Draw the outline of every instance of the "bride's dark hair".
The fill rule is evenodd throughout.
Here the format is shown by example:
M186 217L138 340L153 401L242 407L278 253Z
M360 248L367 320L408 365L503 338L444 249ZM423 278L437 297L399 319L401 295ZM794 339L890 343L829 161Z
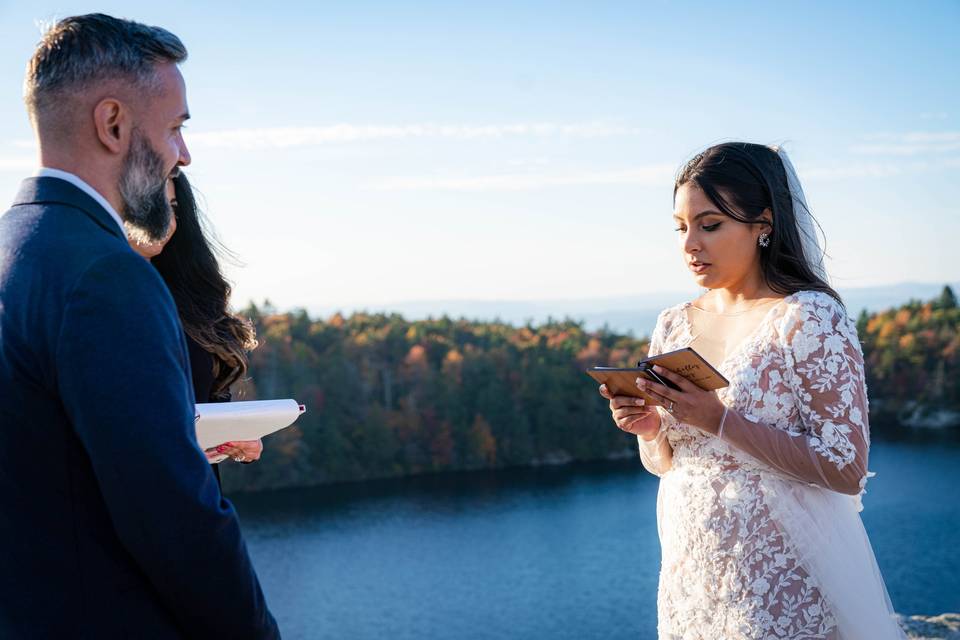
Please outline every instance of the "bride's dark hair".
M213 355L214 377L212 396L227 397L231 385L245 375L248 363L247 352L257 346L254 328L250 322L231 313L228 307L231 288L221 271L216 249L226 252L205 230L192 188L184 174L180 173L174 180L176 204L177 229L161 253L150 260L166 283L173 297L185 332L205 350Z
M770 245L761 251L761 270L767 285L776 292L786 295L805 290L825 292L842 304L841 296L815 272L810 263L817 256L805 256L784 165L776 151L768 146L750 143L732 142L713 146L696 155L683 166L675 181L674 198L679 188L688 183L695 184L721 212L742 223L754 224L762 222L761 215L765 209L771 210L773 223L769 235Z

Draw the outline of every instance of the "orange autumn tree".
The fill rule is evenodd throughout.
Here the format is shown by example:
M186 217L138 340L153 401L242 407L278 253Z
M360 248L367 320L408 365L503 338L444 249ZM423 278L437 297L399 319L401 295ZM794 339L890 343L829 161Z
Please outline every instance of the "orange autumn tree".
M594 364L630 365L645 355L647 342L605 331L587 331L579 322L563 321L517 327L495 322L473 322L443 318L410 322L396 314L338 314L326 319L312 319L303 311L281 314L251 306L245 313L255 322L262 345L251 354L249 377L242 392L245 398L294 397L308 404L308 412L298 420L297 428L271 436L262 462L244 467L243 473L225 474L228 488L244 489L312 484L443 471L525 465L561 456L585 461L620 454L635 446L631 438L612 427L607 407L583 369Z
M915 300L896 308L872 315L862 314L858 322L858 331L864 348L868 389L871 399L871 416L876 422L895 424L909 414L960 410L960 360L957 353L960 348L960 310L952 287L946 286L938 298L926 302Z
M526 465L561 459L595 460L630 452L636 443L612 426L607 405L583 370L592 365L629 366L646 355L647 341L603 330L588 331L579 322L563 321L517 327L497 322L474 322L444 318L410 321L396 314L338 314L326 319L311 318L303 311L282 314L252 306L244 312L255 322L262 345L252 353L249 377L239 395L244 399L295 397L309 406L294 428L269 437L262 462L244 467L241 473L225 473L226 487L238 489L305 485L436 472ZM873 432L898 428L904 412L960 410L960 310L953 292L948 286L935 301L914 301L878 314L861 314L857 325L865 353Z

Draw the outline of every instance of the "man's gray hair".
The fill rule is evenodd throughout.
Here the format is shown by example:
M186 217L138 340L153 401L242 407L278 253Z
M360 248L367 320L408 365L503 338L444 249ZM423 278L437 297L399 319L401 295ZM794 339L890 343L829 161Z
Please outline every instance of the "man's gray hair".
M43 36L28 64L24 84L24 100L31 117L36 123L40 115L62 105L66 97L98 83L113 80L130 83L138 89L149 91L157 86L156 65L162 63L180 63L187 58L187 50L179 38L165 29L101 14L88 14L63 19L52 26Z

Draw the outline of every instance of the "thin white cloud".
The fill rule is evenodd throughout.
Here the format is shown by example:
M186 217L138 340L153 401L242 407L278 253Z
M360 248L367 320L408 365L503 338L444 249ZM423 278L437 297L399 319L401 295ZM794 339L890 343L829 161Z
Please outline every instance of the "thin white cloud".
M0 156L0 172L22 172L36 169L37 165L37 160L35 156Z
M515 174L457 177L396 177L388 178L372 184L372 188L379 190L433 190L456 191L508 191L531 190L569 186L627 184L649 186L668 186L672 185L676 168L673 164L659 164L613 171L579 172L548 174Z
M821 181L840 180L854 178L884 178L942 170L960 168L960 157L949 157L932 161L922 160L914 161L859 163L851 163L803 168L799 169L801 180L814 180Z
M913 156L929 154L938 154L955 152L960 150L960 131L945 131L943 132L914 132L894 134L890 133L882 133L865 136L866 143L855 145L850 148L850 152L861 155Z
M802 170L801 175L801 180L840 180L850 178L879 178L896 176L904 173L903 165L892 163L855 163L849 164L813 167Z
M672 186L677 167L672 164L652 164L646 166L610 171L584 171L564 173L523 173L470 176L405 176L385 178L370 184L370 188L378 190L419 191L509 191L532 190L572 186L628 184L632 185L668 187ZM880 179L926 172L960 168L960 157L948 157L931 161L923 160L888 162L843 163L830 165L800 167L800 177L802 181L831 181L866 178Z
M532 123L464 125L445 125L425 123L402 125L371 125L339 124L326 126L256 128L194 133L188 137L188 143L192 146L247 150L287 148L380 140L397 140L414 138L473 139L515 137L568 137L591 138L640 135L648 131L644 129L599 122L578 123Z

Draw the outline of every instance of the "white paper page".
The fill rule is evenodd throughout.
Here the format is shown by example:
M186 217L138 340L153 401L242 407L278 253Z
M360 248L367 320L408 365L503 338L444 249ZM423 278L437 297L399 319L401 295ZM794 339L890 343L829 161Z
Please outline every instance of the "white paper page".
M300 405L294 399L246 401L219 403L196 403L196 418L197 438L201 449L207 449L230 441L249 440L256 440L293 424L302 412Z

